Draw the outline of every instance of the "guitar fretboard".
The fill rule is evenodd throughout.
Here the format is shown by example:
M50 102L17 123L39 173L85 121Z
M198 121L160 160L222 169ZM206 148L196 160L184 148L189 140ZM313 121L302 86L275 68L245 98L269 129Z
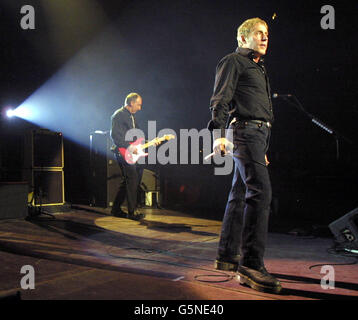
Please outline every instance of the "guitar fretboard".
M156 142L161 142L165 140L164 138L156 138L144 144L140 145L141 149L145 149L153 145L155 145Z

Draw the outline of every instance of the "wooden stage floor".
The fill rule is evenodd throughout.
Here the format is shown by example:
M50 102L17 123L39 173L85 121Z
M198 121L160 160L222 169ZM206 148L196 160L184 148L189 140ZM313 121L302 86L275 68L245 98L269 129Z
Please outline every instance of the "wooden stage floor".
M329 250L333 244L333 238L302 237L279 233L270 233L265 261L267 269L281 280L283 289L280 295L261 293L239 284L234 273L218 271L213 268L220 231L221 222L199 218L180 212L163 209L143 209L147 217L141 222L110 216L108 209L79 206L73 206L69 211L55 213L53 218L45 215L29 220L12 219L0 220L0 257L2 266L0 272L0 296L8 297L20 292L22 300L190 300L326 300L330 299L353 300L358 299L358 270L357 257L332 254ZM21 289L21 279L26 275L21 273L21 268L25 265L33 266L35 273L35 289ZM333 287L328 289L321 285L328 283L324 280L323 265L331 265L334 271L334 280Z

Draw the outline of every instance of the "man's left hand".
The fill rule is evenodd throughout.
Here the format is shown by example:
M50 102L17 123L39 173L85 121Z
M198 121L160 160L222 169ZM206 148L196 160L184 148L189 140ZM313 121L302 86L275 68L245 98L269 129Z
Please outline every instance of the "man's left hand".
M268 159L266 154L265 157L266 166L268 166L270 162L269 163Z
M216 154L225 155L229 153L230 152L232 152L233 146L232 142L225 138L219 138L215 140L213 145L213 149L215 153Z

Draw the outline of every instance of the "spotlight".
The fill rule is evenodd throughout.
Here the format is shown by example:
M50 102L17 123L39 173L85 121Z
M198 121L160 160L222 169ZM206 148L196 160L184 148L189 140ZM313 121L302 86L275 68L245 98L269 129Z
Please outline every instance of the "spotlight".
M8 118L18 117L26 120L31 120L31 115L32 117L33 112L29 107L24 105L20 105L20 106L14 109L10 108L7 109L5 113Z
M14 116L15 114L14 110L12 109L10 109L6 111L6 116L10 118Z

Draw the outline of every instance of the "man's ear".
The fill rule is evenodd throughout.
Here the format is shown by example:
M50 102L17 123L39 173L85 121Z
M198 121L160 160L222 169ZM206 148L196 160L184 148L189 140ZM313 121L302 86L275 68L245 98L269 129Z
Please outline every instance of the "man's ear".
M246 40L244 36L242 35L241 34L240 39L243 44L246 44Z

